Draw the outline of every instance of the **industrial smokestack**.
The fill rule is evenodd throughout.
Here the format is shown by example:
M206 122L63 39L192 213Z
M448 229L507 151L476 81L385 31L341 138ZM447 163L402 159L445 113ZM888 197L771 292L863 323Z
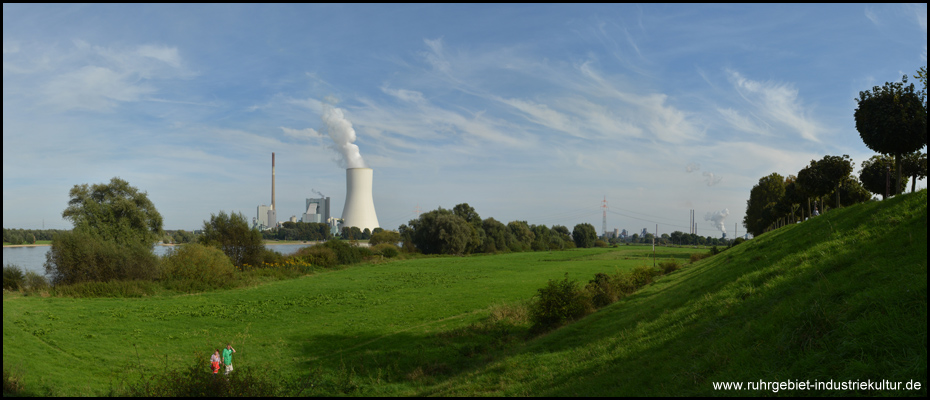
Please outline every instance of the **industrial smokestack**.
M271 206L267 213L267 217L268 227L276 227L277 221L276 217L275 200L275 157L273 151L272 156L272 197Z
M272 156L272 187L271 196L272 194L271 201L271 209L275 211L275 154L273 151Z
M366 228L371 231L380 226L377 218L373 201L372 188L373 169L369 168L349 168L346 170L347 176L347 184L346 199L343 212L343 227L357 227L363 232Z

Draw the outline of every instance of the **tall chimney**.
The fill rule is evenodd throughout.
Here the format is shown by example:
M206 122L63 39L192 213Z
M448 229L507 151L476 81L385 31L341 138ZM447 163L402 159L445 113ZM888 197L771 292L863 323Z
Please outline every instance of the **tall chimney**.
M376 214L373 202L372 187L373 170L369 168L350 168L346 170L347 176L347 187L346 200L343 212L343 227L357 227L363 232L366 228L371 231L380 226Z
M271 205L271 209L275 211L275 155L273 151L272 156L272 190L271 194L272 196Z

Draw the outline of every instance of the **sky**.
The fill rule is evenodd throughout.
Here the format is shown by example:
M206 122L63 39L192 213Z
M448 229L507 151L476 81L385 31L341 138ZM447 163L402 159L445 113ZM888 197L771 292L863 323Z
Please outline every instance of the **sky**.
M340 217L345 199L345 167L360 162L374 169L373 196L380 226L393 230L424 212L468 202L482 218L566 226L590 222L600 233L606 198L608 230L687 232L692 208L702 237L723 234L707 216L728 211L721 224L731 236L745 232L742 221L751 188L768 174L790 175L826 155L851 155L859 172L861 162L875 154L860 140L853 116L859 92L912 75L927 62L927 4L727 5L64 5L3 4L3 227L71 229L70 221L60 218L73 185L104 183L117 176L146 192L164 219L164 229L200 229L213 213L241 212L251 220L258 205L271 203L271 152L275 153L278 220L302 215L315 191L331 198L331 214ZM356 145L358 160L345 156Z

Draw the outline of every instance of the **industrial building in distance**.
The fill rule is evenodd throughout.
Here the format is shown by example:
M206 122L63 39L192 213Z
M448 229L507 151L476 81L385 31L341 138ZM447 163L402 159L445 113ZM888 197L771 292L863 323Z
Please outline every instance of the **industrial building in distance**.
M371 170L361 171L361 177L353 180L353 174L351 170L347 170L348 191L347 196L347 207L351 210L358 210L355 214L362 214L361 221L366 225L378 226L371 195ZM340 228L339 224L344 220L331 217L330 207L331 199L314 190L313 192L321 196L317 198L307 198L305 211L299 221L305 223L325 223L329 225L331 233L337 234ZM256 215L253 219L253 228L264 230L272 229L277 227L281 224L277 219L277 211L275 205L275 154L272 152L272 177L271 206L263 205L257 206ZM298 222L297 216L290 216L289 222Z

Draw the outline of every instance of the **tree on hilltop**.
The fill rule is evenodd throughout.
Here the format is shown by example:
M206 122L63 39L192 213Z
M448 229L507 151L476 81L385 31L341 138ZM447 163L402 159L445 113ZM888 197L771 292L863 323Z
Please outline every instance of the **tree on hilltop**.
M755 236L762 235L775 219L776 215L775 207L785 192L785 180L779 173L773 173L760 179L758 183L751 190L743 223L748 232Z
M797 182L803 191L812 196L819 197L835 192L837 196L836 203L840 208L839 187L853 171L853 161L848 155L838 156L832 156L828 155L818 161L812 160L809 166L799 171L797 178Z
M887 83L882 87L875 86L871 91L861 91L854 115L856 126L865 145L876 152L895 156L896 182L902 182L902 156L917 151L927 145L926 104L912 84L905 86L908 77L904 75L901 82ZM896 185L894 195L899 193Z
M890 185L894 189L896 181L897 174L894 173L894 162L893 158L882 155L874 155L869 159L862 162L861 166L862 168L859 174L859 179L863 187L870 192L879 195L884 199L886 192L886 171L890 170L892 174L890 178ZM906 186L906 182L901 182L896 188L902 191ZM892 189L892 194L896 190Z

